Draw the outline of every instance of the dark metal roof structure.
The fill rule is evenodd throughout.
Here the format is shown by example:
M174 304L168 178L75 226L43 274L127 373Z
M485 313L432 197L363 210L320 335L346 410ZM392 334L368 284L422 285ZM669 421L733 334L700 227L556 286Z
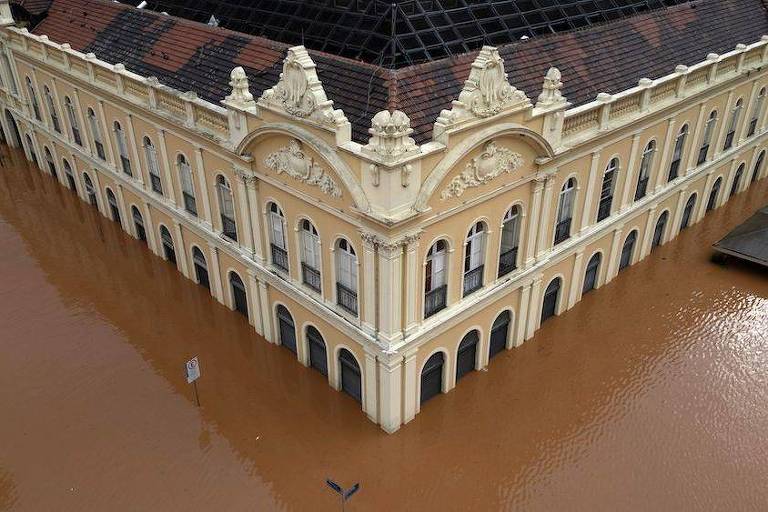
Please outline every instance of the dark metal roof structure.
M390 68L395 68L462 54L479 49L483 44L498 46L526 38L568 31L686 2L686 0L343 0L149 0L146 8L206 24L214 16L222 27L292 45L302 44L309 48Z
M715 250L723 254L733 256L768 267L768 207L764 207L713 245Z

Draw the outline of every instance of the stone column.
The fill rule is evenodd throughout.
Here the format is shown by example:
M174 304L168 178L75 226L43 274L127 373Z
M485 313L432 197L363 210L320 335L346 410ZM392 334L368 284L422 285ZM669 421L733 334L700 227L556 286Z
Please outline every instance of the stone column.
M210 205L210 200L208 192L207 178L204 165L203 152L203 147L197 147L195 151L196 170L195 174L198 179L198 184L200 188L200 195L202 195L203 213L203 221L212 227L213 223Z
M211 264L209 270L209 275L211 279L211 286L214 297L221 303L226 305L224 297L221 279L221 273L218 249L214 244L209 242L208 244L210 251L210 256Z
M420 234L409 235L405 239L405 278L403 287L405 288L405 335L408 336L417 328L419 322L418 299L418 295L421 290L419 282L419 269L418 260L419 238Z
M543 275L539 274L533 281L530 294L530 299L527 314L528 312L525 340L530 339L534 334L540 325L541 295L541 288Z
M514 346L517 347L523 344L526 338L526 331L530 298L532 283L527 283L520 288L519 309L516 319L516 328L514 336Z
M402 239L392 241L380 241L378 253L379 270L378 289L379 323L379 338L390 345L402 339L402 322L401 315L403 307L402 300L402 284L403 250Z
M380 415L379 422L381 426L386 432L391 433L399 429L402 423L402 403L401 399L402 395L402 373L403 361L402 357L394 357L389 361L379 360L380 405Z
M249 172L240 168L233 168L237 177L237 194L239 210L242 225L237 227L239 245L249 251L252 256L255 252L253 241L253 231L250 199L248 195L246 182L256 178L249 175Z
M528 230L525 251L525 256L524 263L525 267L529 267L534 263L534 259L536 252L536 245L538 238L538 233L541 228L539 220L542 201L542 193L544 186L544 180L536 179L534 183L533 199L530 212L530 219L528 223Z
M680 170L679 175L686 176L689 172L689 171L695 168L699 153L703 140L702 141L703 133L703 125L705 121L705 103L699 103L699 110L695 127L690 145L690 152L688 158L688 162L684 169Z
M638 261L643 260L650 252L655 230L655 222L657 207L657 205L653 205L647 212L648 217L646 223L643 239L639 254Z
M540 207L541 214L538 220L538 231L536 251L536 260L542 259L544 255L551 247L552 237L548 236L553 225L551 217L551 208L553 200L553 187L554 181L552 173L548 173L544 178L544 191L541 208Z
M581 233L591 225L592 206L594 201L595 190L597 185L597 181L601 176L598 169L600 157L600 152L594 152L592 155L590 168L587 187L582 214L581 224L579 230Z
M417 383L420 377L418 374L416 363L416 357L418 353L418 348L412 348L405 353L403 361L404 384L403 401L403 419L402 423L407 423L415 417L419 400Z
M367 415L369 419L375 423L379 423L378 419L377 394L377 366L376 355L366 350L365 354L363 382L364 388L364 400L362 406L363 410ZM341 389L341 375L337 375L337 389Z
M605 282L606 284L612 280L618 273L618 259L621 251L622 245L623 225L621 225L616 227L613 237Z
M667 118L667 128L663 146L662 155L658 164L659 169L655 178L652 192L658 191L664 184L669 175L669 166L671 165L670 156L674 151L674 146L676 139L674 118ZM685 169L679 169L678 174L684 174ZM689 140L686 146L692 147ZM681 154L681 166L684 162ZM682 151L685 151L685 146Z
M169 157L165 133L165 129L157 128L158 138L159 138L160 158L162 161L163 172L165 179L165 192L164 196L169 199L171 203L175 206L182 204L179 198L177 198L174 185L171 169L176 164Z
M377 286L376 279L376 236L369 233L364 232L360 235L363 243L362 274L364 277L361 298L362 323L364 330L370 334L375 336L377 328L376 309Z
M180 223L175 219L173 219L174 229L177 241L174 247L177 253L177 259L180 263L180 269L183 275L189 279L191 279L186 253L186 248Z
M571 284L568 297L566 310L572 308L580 298L580 292L583 285L583 274L582 263L584 252L584 247L579 247L576 252L574 259L571 280Z
M637 179L639 179L639 171L637 163L638 159L638 153L640 142L640 132L632 134L632 142L629 159L626 169L621 200L619 207L619 211L624 211L631 204L630 197L634 200L634 196L630 196L632 191L636 189Z

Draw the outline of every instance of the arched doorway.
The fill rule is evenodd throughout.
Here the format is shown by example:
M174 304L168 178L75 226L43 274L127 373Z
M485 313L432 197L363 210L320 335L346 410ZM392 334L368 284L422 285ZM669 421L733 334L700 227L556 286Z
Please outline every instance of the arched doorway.
M34 144L29 134L25 134L25 138L29 156L31 160L35 165L35 166L39 168L39 165Z
M509 336L509 329L511 322L511 313L507 310L498 315L494 322L491 330L489 348L489 359L502 352L506 349Z
M717 206L717 202L720 188L722 184L722 177L718 177L713 186L710 193L707 204L706 209L707 212L711 211Z
M734 178L730 192L729 197L731 197L739 191L741 180L744 172L745 166L743 162L738 168L735 174Z
M421 379L420 402L422 404L442 392L443 372L445 356L443 352L437 352L428 359L423 368L421 374Z
M556 314L562 281L559 277L552 280L546 289L543 299L541 318L541 324L545 321Z
M326 345L322 336L316 328L310 325L307 329L307 337L309 352L309 357L310 367L314 368L324 376L328 376L327 363L327 354Z
M352 353L346 349L341 349L339 353L340 381L341 390L351 396L358 402L362 402L361 371L356 359Z
M247 318L248 318L248 314L247 295L245 286L240 277L236 272L233 271L229 273L229 278L234 308L237 311Z
M206 260L202 252L198 247L193 247L193 263L197 283L210 290L210 284Z
M601 253L595 253L590 259L586 268L584 281L582 291L582 295L596 288L600 266L601 260Z
M44 149L44 155L50 174L54 177L58 179L57 171L54 158L49 148L46 146Z
M76 184L73 171L71 166L67 159L63 159L63 163L65 175L68 185L71 191L77 193Z
M622 249L619 267L619 271L620 271L628 267L632 262L633 252L637 237L637 231L632 231L628 236L625 241Z
M13 115L6 108L5 113L7 121L10 127L10 137L9 141L11 146L17 148L21 147L21 135L17 124Z
M111 189L107 188L106 193L110 211L112 220L117 223L121 224L120 212L116 198L114 194Z
M477 347L479 340L479 334L477 330L473 330L465 335L458 347L456 361L456 380L457 382L465 375L475 370L475 365L477 353Z
M294 321L289 311L283 305L277 305L277 315L280 344L295 354L297 353L296 338L296 334Z
M161 242L163 249L165 259L175 264L177 263L174 246L173 239L169 231L165 226L161 225L160 228Z
M85 187L85 190L89 203L93 206L98 208L96 192L91 179L89 175L84 172L83 175L83 179Z
M664 234L669 215L668 211L664 211L657 221L654 232L651 249L653 249L661 245L664 238Z
M696 201L696 194L693 194L688 200L685 206L681 222L680 230L686 229L690 224L692 216Z
M133 220L137 238L145 243L147 242L146 230L144 225L143 218L137 207L135 205L131 207Z
M765 151L762 151L759 155L754 166L751 181L752 184L757 180L762 169L765 157Z

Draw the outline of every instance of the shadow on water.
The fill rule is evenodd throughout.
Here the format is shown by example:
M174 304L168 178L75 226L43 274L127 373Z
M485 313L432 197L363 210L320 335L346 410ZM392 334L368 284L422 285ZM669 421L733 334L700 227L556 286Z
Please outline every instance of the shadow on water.
M742 265L717 266L709 263L709 245L763 204L767 183L758 183L603 288L589 293L571 312L547 322L533 340L492 360L488 370L467 376L454 391L430 401L412 423L388 437L365 418L354 401L330 388L319 374L296 363L294 355L259 338L241 316L217 304L209 295L50 177L30 167L21 153L5 148L0 172L0 293L0 410L7 421L0 422L0 508L27 510L336 510L337 500L323 484L328 476L348 485L360 480L363 489L349 503L349 510L435 509L616 510L759 509L768 499L763 480L768 468L768 451L760 433L768 429L768 353L763 333L768 325L768 282L763 271ZM200 410L183 375L183 361L196 354L201 360Z

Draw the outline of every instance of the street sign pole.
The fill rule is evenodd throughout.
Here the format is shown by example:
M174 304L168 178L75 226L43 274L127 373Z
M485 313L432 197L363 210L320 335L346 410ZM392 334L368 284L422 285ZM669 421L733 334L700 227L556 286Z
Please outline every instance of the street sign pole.
M345 512L345 502L361 488L359 483L354 484L353 486L346 490L345 490L337 483L330 479L326 479L326 484L340 496L341 504L341 511Z
M197 382L196 380L194 381L193 382L193 386L196 402L197 406L200 407L200 403L198 391Z

